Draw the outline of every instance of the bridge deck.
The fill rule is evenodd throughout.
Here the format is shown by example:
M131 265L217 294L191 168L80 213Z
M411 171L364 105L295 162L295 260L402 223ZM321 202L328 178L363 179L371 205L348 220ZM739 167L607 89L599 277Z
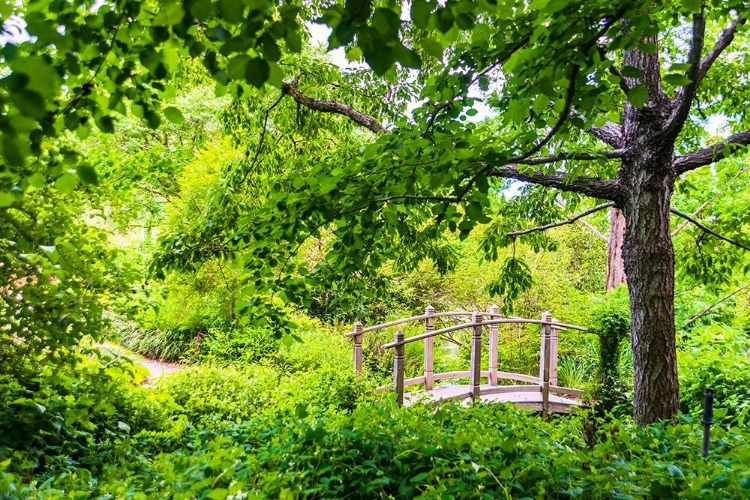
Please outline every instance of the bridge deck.
M423 390L411 392L404 394L404 405L409 406L418 402L440 401L450 399L470 399L470 385L447 385L434 388L428 391ZM513 403L522 408L542 411L542 392L514 392L479 396L482 402L508 402ZM550 406L549 410L555 413L564 414L570 413L572 407L582 405L578 401L550 394L549 399ZM483 391L494 386L483 385L479 387Z

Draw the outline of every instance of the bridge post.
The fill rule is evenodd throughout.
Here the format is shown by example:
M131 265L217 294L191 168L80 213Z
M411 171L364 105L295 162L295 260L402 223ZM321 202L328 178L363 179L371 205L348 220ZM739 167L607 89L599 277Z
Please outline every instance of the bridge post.
M404 402L404 375L405 369L404 362L405 364L404 355L404 344L400 344L394 347L394 383L393 388L396 393L396 401L402 406ZM394 342L402 342L404 339L404 333L399 329L394 336Z
M499 341L498 332L498 325L489 325L489 384L493 386L498 385L498 345ZM493 315L499 314L500 310L497 305L492 305L489 309L489 313ZM490 316L490 320L498 318L495 316Z
M550 406L549 401L550 373L551 337L552 326L549 324L542 324L540 363L540 387L542 395L542 414L543 418L547 418ZM550 312L547 311L542 314L542 322L549 323L553 320Z
M434 337L425 339L424 348L424 384L426 390L431 390L433 386L434 354ZM425 320L425 334L434 331L434 327L435 317L429 317L435 314L435 310L431 305L426 307L425 311L425 315L428 316Z
M354 325L354 332L356 333L353 338L354 342L353 355L353 359L355 371L358 375L362 375L363 359L363 353L362 344L363 334L362 336L363 324L360 322L356 322Z
M550 357L550 386L558 386L558 336L559 330L553 326L551 329L551 337L550 344L551 348ZM552 318L552 323L557 323L558 319Z
M482 340L481 342L482 326L476 324L482 322L482 314L478 312L472 313L472 322L474 325L472 328L471 353L471 373L470 371L471 396L474 402L479 401L480 396L481 356Z

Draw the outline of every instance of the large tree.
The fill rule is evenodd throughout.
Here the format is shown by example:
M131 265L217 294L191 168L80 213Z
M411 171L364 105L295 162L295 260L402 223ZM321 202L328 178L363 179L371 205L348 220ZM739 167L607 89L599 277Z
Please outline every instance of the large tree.
M254 291L278 293L291 300L303 300L312 285L365 273L393 256L404 265L426 256L445 268L451 254L440 238L444 231L456 231L466 237L476 225L491 222L491 200L502 186L496 179L511 179L540 186L544 191L528 191L548 207L559 191L570 205L587 196L621 209L627 225L622 250L631 298L636 418L642 423L675 416L678 410L674 306L674 254L670 234L670 204L676 180L687 172L717 162L750 142L745 106L748 66L742 14L748 7L745 1L654 3L650 1L569 0L410 2L407 16L397 1L295 2L202 0L87 2L36 1L0 3L0 20L24 19L30 40L6 44L2 52L5 69L0 92L0 126L3 132L0 207L13 206L31 187L69 178L72 167L85 183L97 183L96 172L59 139L70 131L85 139L93 124L105 131L114 131L114 113L130 110L156 129L163 117L178 123L184 119L177 108L160 104L176 92L170 77L184 57L199 58L217 83L217 93L228 93L236 100L254 100L254 87L275 86L280 99L293 99L301 109L338 114L372 132L367 146L347 145L290 163L272 187L264 207L237 219L226 243L251 251L244 264L255 271ZM308 85L299 64L287 64L288 55L299 51L306 37L304 26L313 19L332 27L329 48L344 46L352 60L363 58L381 82L410 81L421 91L418 109L382 120ZM295 253L308 238L326 230L331 242L327 259L313 269L295 263ZM724 116L733 133L714 145L701 144L706 115ZM491 259L497 247L513 241L504 230L491 231L484 248ZM495 118L478 123L471 119L481 98L495 110ZM508 276L523 276L522 264L512 258L503 266ZM263 130L274 127L274 104L261 113Z

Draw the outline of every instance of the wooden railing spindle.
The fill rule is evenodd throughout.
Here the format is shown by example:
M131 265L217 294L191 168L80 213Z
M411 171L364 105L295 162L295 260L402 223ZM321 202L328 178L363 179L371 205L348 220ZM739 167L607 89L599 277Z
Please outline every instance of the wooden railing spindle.
M558 386L558 336L559 330L553 326L551 328L551 340L550 344L551 348L550 357L550 386ZM558 319L552 318L552 323L557 323Z
M540 364L540 381L542 396L542 417L547 418L550 407L549 403L550 371L551 339L551 325L547 324L542 324ZM542 314L542 321L548 323L552 321L551 313L548 311Z
M404 344L400 344L394 347L394 384L393 388L396 393L397 402L402 406L404 402L404 380L405 366L404 351L405 349ZM402 342L404 339L404 333L399 329L394 336L394 342Z
M354 331L356 334L354 337L353 360L356 374L361 376L363 365L363 350L362 346L363 334L361 333L363 329L363 324L360 322L356 322L354 325Z
M489 381L490 385L494 386L498 385L498 356L499 330L498 325L489 325ZM492 314L489 319L496 319L496 315L501 311L497 305L492 305L489 309L490 314Z
M431 390L433 386L434 354L434 337L425 338L424 351L424 384L426 390ZM425 315L428 316L425 320L425 334L434 331L434 325L435 319L433 316L436 310L431 306L427 306L425 310Z
M481 352L482 344L481 340L482 328L481 324L477 324L482 322L482 313L474 313L472 316L472 323L476 324L472 328L471 353L471 375L470 379L471 389L471 397L476 403L480 398L480 394L481 358Z

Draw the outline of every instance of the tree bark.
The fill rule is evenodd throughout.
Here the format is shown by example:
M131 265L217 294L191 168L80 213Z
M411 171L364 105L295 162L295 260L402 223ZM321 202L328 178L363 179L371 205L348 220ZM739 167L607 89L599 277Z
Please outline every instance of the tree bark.
M648 54L637 48L624 53L624 64L636 67L644 74L641 78L627 78L630 88L640 83L648 89L648 100L640 109L627 102L624 112L624 139L628 153L623 157L619 172L619 177L624 194L617 205L623 210L626 227L622 250L630 297L631 323L631 341L634 365L634 416L637 423L642 425L656 421L675 418L679 411L679 387L677 373L674 304L674 253L670 230L670 205L675 180L674 161L674 140L664 140L663 135L668 125L675 126L670 121L673 105L662 91L658 50ZM644 42L658 43L657 38L644 38Z
M610 209L610 235L608 241L608 248L607 271L605 289L607 291L613 290L619 285L627 282L622 255L622 248L625 231L625 218L620 209L614 207Z
M632 196L625 200L623 210L626 222L625 238L623 244L623 257L631 301L631 340L634 363L634 415L637 423L643 424L666 419L673 419L679 411L679 387L677 375L675 326L674 321L674 253L670 233L670 201L673 190L674 177L668 168L655 171L642 163L634 170Z

